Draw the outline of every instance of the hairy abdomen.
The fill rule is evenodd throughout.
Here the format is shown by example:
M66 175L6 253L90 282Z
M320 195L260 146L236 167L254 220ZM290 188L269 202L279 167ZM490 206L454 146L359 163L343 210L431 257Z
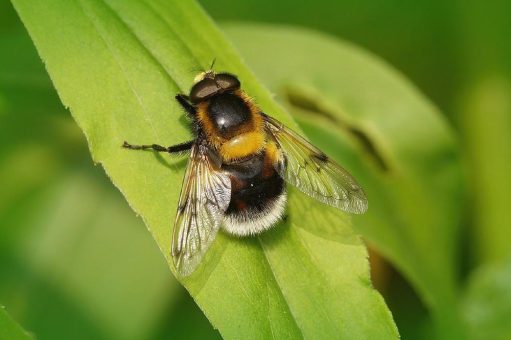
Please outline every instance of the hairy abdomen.
M230 175L231 183L231 198L230 203L225 213L224 228L229 233L242 236L259 233L273 226L282 216L284 212L286 200L284 181L275 170L270 156L265 152L241 163L233 164L223 165L223 170L227 171Z

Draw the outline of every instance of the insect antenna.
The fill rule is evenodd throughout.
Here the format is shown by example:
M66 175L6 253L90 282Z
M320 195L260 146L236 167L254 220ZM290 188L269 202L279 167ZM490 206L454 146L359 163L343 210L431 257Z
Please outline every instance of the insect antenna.
M213 70L214 64L215 66L216 58L215 56L213 59L210 67L209 70Z

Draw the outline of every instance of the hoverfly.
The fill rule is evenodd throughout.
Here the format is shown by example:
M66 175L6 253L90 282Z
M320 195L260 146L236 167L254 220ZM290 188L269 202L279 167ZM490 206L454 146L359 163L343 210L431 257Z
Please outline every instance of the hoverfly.
M306 194L324 203L348 212L359 214L367 210L367 200L363 190L349 173L302 137L263 112L241 88L237 77L228 73L216 73L211 70L198 75L189 95L178 94L175 98L191 119L194 139L184 143L167 147L156 144L146 145L134 145L124 142L123 147L130 149L175 153L189 151L190 155L181 190L175 221L171 250L175 267L181 275L186 276L195 270L221 227L228 233L239 236L254 235L270 228L283 217L286 204L285 182L290 183Z

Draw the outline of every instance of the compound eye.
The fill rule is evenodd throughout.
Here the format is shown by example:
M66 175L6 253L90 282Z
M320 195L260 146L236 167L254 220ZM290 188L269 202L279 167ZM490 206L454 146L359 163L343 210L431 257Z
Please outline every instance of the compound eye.
M240 81L234 76L230 74L226 73L215 74L215 80L218 85L225 91L226 90L235 90L240 88Z
M205 78L197 83L193 86L190 92L190 99L192 103L196 104L212 96L217 93L220 89L218 84L213 79L209 78Z

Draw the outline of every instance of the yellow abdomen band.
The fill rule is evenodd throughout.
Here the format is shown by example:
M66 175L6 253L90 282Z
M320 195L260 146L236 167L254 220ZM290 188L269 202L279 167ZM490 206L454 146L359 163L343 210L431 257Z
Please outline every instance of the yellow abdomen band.
M224 160L229 161L242 158L254 154L258 152L264 147L265 139L263 133L252 131L254 132L249 132L243 133L223 143L220 148L220 153Z

